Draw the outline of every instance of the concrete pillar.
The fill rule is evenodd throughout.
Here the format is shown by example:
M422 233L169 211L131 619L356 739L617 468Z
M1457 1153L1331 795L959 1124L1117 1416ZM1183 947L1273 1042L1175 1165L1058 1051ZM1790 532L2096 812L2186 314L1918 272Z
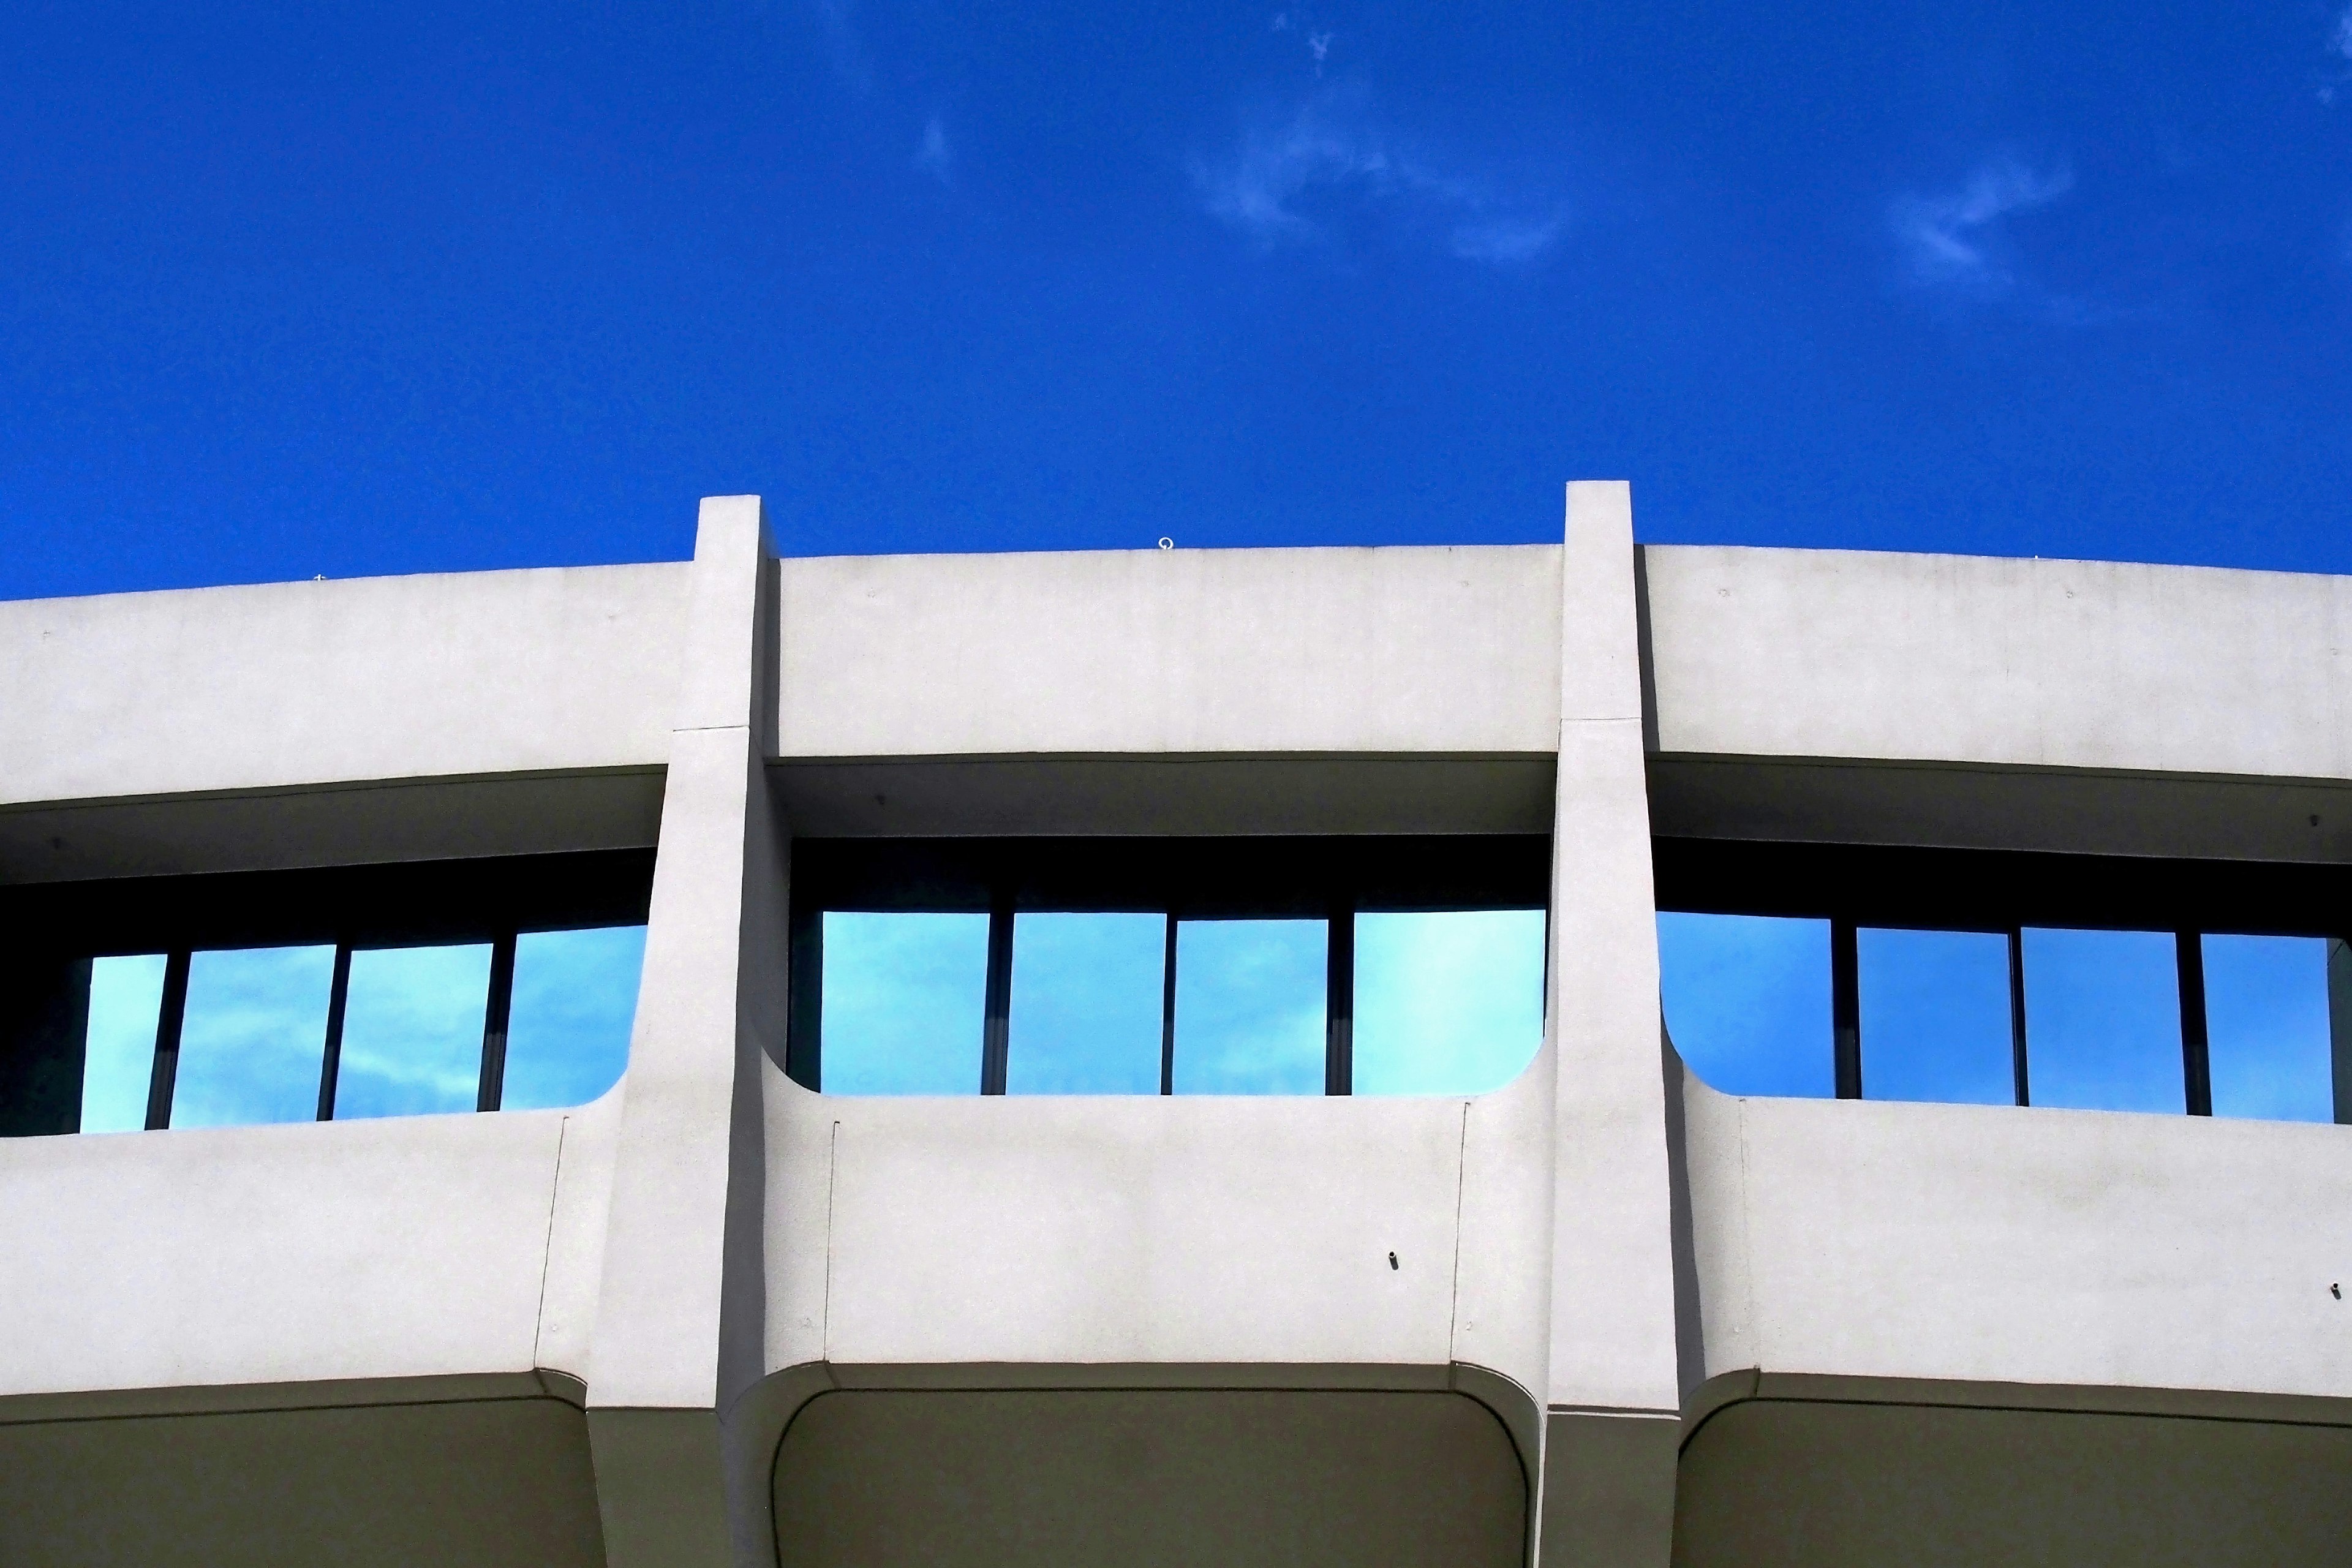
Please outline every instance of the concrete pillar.
M719 1413L760 1377L763 1337L761 1055L782 1064L784 1042L788 837L765 781L773 723L777 574L758 497L723 497L702 502L640 992L626 1079L598 1313L589 1358L588 1420L608 1562L618 1568L772 1561L764 1500L727 1497Z
M1563 564L1561 727L1554 846L1551 1016L1558 1062L1549 1363L1538 1555L1544 1568L1663 1568L1670 1562L1679 1422L1671 1198L1630 491L1622 481L1570 484Z

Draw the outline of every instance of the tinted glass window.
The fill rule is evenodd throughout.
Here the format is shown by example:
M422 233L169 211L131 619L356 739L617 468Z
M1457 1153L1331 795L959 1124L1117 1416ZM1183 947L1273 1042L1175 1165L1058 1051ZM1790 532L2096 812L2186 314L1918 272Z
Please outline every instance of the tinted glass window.
M1160 913L1021 913L1014 920L1006 1077L1007 1092L1049 1094L1156 1094L1160 1084L1166 921Z
M1827 1096L1834 1094L1829 921L1782 918L1662 912L1658 917L1663 1006L1671 1040L1685 1063L1710 1087L1733 1095Z
M1358 914L1355 919L1353 1090L1360 1094L1468 1094L1490 1091L1512 1080L1534 1057L1542 1040L1545 916L1541 910Z
M477 1107L492 948L480 945L357 950L352 952L333 1110L338 1119L475 1110Z
M2013 1047L2010 1001L2008 939L2002 934L1864 928L1856 932L1864 1094L1870 1099L1996 1104L2014 1104Z
M1328 990L1328 921L1321 920L1183 921L1179 927L1173 1087L1177 1092L1234 1094L1320 1094L1325 1088L1326 1004Z
M598 1098L618 1081L627 1063L645 948L644 926L523 933L518 939L500 1109L525 1110L580 1105Z
M2326 939L2207 935L2201 939L2205 982L2212 1109L2215 1115L2330 1122L2334 1114Z
M335 950L332 946L198 952L193 955L170 1121L176 1128L310 1121L316 1116Z
M2030 1098L2038 1106L2182 1112L2186 1108L2174 935L2168 932L2027 929L2022 934Z
M989 916L976 913L875 913L828 911L823 916L822 1087L828 1092L860 1094L971 1094L979 1088L985 997Z
M139 1130L144 1127L167 959L163 954L97 958L92 963L79 1130L88 1132Z

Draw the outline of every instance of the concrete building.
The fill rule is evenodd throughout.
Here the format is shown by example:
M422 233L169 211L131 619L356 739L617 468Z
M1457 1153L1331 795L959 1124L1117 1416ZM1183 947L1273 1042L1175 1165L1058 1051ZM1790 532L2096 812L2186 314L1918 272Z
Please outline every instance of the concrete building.
M2201 933L2340 938L2352 923L2352 580L2102 563L1636 545L1623 485L1572 485L1563 546L776 560L755 497L706 500L691 563L271 585L0 605L1 1124L0 1266L0 1563L685 1564L2338 1563L2352 1544L2352 1132L2228 1116L1904 1102L1865 1097L1855 931L2120 929L2179 937L2179 1108L2211 1110ZM978 1088L1005 1088L1010 931L1036 910L1166 911L1172 1017L1179 914L1328 917L1326 1089L1349 1089L1356 910L1545 908L1541 1045L1502 1086L1464 1094L867 1095L827 1092L821 984L828 910L966 910L989 932ZM496 1107L517 932L642 922L646 934L625 1074L573 1107L342 1120L329 1062L317 1120L233 1128L174 1125L172 1079L192 952L307 941L336 953L331 1035L341 1031L354 951L432 940L489 944L482 1103ZM1659 910L1827 921L1835 1092L1737 1097L1688 1070L1661 1025ZM148 1131L67 1135L86 1123L93 961L169 953ZM2333 1102L2352 1116L2352 971L2334 952Z

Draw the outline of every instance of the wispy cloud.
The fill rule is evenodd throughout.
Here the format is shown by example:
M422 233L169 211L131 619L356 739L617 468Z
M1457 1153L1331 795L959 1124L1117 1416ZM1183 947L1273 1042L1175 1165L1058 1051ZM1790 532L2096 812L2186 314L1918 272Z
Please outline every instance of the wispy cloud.
M2336 58L2332 73L2323 80L2318 89L2318 98L2323 104L2332 104L2340 90L2352 77L2346 68L2352 65L2352 5L2348 5L2336 17L2329 42L2330 52Z
M1919 286L1954 289L1988 297L2005 295L2019 288L2020 274L2005 221L2011 215L2047 205L2072 189L2073 174L2062 164L2042 173L2014 159L2003 157L1982 165L1958 189L1927 195L1906 195L1894 204L1888 218L1910 279Z
M1266 248L1332 241L1350 216L1380 216L1435 237L1446 251L1464 260L1498 266L1530 265L1551 248L1564 226L1558 203L1524 197L1478 180L1386 132L1371 117L1360 93L1319 90L1287 114L1261 116L1244 124L1236 144L1222 158L1195 160L1192 174L1207 214Z
M954 156L941 116L934 114L928 120L914 159L914 166L944 184L952 183Z

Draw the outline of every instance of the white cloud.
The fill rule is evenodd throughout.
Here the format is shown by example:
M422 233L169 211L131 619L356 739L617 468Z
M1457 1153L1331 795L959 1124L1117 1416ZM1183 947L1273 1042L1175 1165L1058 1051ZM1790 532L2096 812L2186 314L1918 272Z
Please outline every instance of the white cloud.
M1459 258L1501 265L1517 265L1530 262L1549 248L1562 225L1557 216L1539 218L1507 217L1466 223L1455 227L1451 237L1451 252Z
M941 117L934 113L928 121L914 159L914 166L945 184L951 183L954 157Z
M1912 281L1923 286L1952 288L1984 294L2005 294L2018 283L2003 221L2009 215L2042 206L2061 197L2073 186L2072 174L2062 165L2042 174L2009 157L1983 164L1958 189L1927 196L1909 195L1895 203L1889 219Z
M2332 47L2338 56L2352 62L2352 5L2347 5L2347 9L2337 17L2336 26L2331 41Z
M1263 118L1246 126L1234 151L1223 161L1194 163L1194 183L1208 214L1266 247L1330 240L1334 220L1346 211L1381 214L1436 237L1449 253L1464 260L1497 265L1527 265L1549 249L1563 226L1555 204L1515 200L1440 164L1389 135L1371 121L1357 93L1318 91L1286 119Z

